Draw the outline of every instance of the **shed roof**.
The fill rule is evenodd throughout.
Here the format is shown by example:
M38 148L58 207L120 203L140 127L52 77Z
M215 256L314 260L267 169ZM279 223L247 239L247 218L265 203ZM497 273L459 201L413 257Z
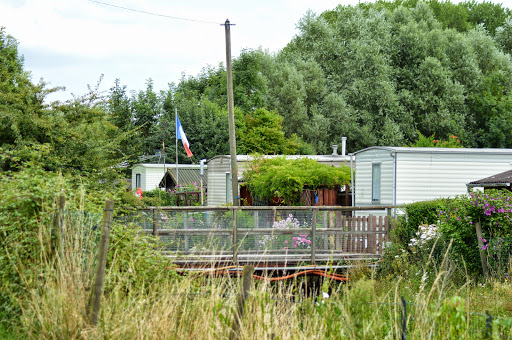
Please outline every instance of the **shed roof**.
M451 148L429 147L404 147L382 146L375 146L367 148L354 152L356 154L371 150L386 150L393 151L399 153L423 153L464 154L493 154L512 155L512 149L494 148Z
M198 166L194 168L178 168L179 183L183 185L193 184L195 182L198 186L201 180L200 175L200 169ZM177 183L177 175L175 167L170 167L162 179L159 184L160 188L165 186L165 181L171 179L173 183ZM207 186L207 166L205 166L204 169L203 186Z
M468 186L487 186L506 185L510 185L512 182L512 169L507 171L494 175L475 181L469 183Z

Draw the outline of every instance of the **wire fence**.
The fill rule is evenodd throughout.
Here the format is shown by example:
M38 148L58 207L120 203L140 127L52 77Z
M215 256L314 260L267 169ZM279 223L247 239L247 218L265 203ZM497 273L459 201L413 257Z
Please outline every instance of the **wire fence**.
M379 257L383 252L388 236L391 211L391 207L365 207L370 212L366 215L354 214L358 209L353 207L188 207L149 207L123 217L125 223L136 223L147 233L160 237L164 250L171 256L179 256L181 260L188 256L188 261L203 262L221 261L242 262L310 262L349 259L371 259Z

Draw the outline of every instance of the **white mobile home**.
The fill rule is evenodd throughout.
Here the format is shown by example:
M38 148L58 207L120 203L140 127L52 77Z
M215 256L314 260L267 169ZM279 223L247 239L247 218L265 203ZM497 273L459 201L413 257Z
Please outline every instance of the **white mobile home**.
M451 197L466 193L468 183L500 172L512 169L512 149L479 149L457 148L425 148L403 147L370 147L354 153L356 173L353 189L354 195L353 204L357 206L386 205L398 205L444 197Z
M141 188L143 192L152 190L158 188L165 175L170 173L169 170L172 169L171 173L176 177L176 164L157 164L144 163L135 165L132 169L132 186L133 190L137 190L137 188ZM180 184L188 184L188 180L192 177L187 174L193 169L199 173L200 165L192 164L178 164L178 172L183 169L183 172L179 180Z
M208 206L217 206L232 202L231 185L231 159L230 155L220 155L212 158L207 162L208 166ZM349 166L350 160L350 156L336 155L287 155L286 158L293 159L304 157L317 160L320 163L335 166L339 166L344 165ZM247 165L253 158L252 156L244 155L238 155L237 160L239 180L243 177L243 173L246 169ZM267 158L280 156L267 155Z

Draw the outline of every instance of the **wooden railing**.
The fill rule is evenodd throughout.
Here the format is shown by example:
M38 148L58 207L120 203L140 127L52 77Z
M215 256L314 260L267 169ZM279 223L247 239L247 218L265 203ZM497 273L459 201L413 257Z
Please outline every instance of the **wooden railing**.
M247 207L205 207L195 206L193 207L150 207L140 210L139 214L146 217L141 223L145 232L160 237L168 255L173 257L176 262L185 263L198 263L217 262L238 264L243 263L299 263L308 262L312 264L334 261L374 259L381 256L388 238L393 206L349 207L334 206L282 207Z

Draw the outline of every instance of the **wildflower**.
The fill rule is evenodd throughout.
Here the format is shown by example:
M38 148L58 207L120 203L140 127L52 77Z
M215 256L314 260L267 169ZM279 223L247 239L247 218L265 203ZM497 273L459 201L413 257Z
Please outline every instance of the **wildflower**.
M329 298L329 294L325 292L322 292L322 294L324 299L328 299Z

